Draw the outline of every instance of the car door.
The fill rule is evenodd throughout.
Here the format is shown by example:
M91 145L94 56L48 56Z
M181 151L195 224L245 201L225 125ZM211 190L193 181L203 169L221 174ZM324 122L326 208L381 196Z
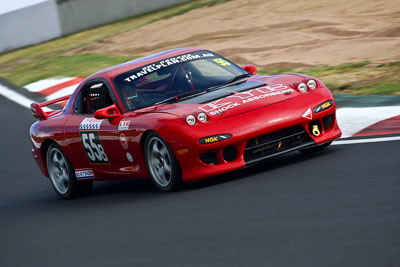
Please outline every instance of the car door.
M97 120L94 116L94 111L114 104L114 97L110 86L105 79L95 79L89 81L82 86L74 104L74 112L70 117L66 123L64 129L68 144L69 149L73 154L71 161L76 170L77 176L81 175L81 169L83 175L90 175L92 170L96 179L102 179L123 178L131 173L124 171L131 162L124 148L125 140L120 141L121 137L118 131L119 123L112 123L107 119ZM122 128L126 127L127 122L123 121ZM79 178L90 178L88 177L76 177Z

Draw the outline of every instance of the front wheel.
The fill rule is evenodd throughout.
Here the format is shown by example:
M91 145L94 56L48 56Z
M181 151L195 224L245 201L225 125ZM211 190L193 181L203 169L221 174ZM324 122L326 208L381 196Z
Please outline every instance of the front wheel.
M65 154L62 150L61 147L54 143L49 146L47 152L46 161L51 183L54 189L59 196L64 199L68 199L88 193L92 189L93 181L77 181L75 175L74 170L70 162Z
M169 192L174 190L178 188L182 181L181 169L172 151L168 145L163 139L162 137L155 133L150 133L147 137L145 141L144 152L146 164L152 182L157 189L162 192Z

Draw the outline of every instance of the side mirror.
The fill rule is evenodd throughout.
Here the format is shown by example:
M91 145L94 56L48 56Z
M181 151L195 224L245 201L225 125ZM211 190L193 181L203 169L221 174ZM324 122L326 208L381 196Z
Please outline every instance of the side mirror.
M112 124L117 122L121 116L121 114L116 104L114 104L112 105L98 110L94 113L94 117L97 119L109 119L111 123Z
M242 66L242 70L243 69L253 75L255 75L257 71L257 67L253 65L244 65L246 66Z

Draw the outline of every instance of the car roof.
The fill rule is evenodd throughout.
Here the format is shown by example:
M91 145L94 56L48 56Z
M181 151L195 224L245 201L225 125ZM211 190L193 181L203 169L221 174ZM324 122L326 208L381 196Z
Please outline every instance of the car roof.
M111 80L116 76L127 71L140 67L165 59L183 54L197 51L204 50L204 49L192 47L185 48L180 48L164 51L159 53L144 57L136 59L117 65L101 70L89 76L86 80L94 78L105 77Z

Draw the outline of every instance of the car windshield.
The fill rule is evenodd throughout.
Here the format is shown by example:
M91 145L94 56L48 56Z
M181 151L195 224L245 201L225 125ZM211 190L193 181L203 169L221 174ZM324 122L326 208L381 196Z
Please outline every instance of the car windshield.
M237 65L226 59L210 51L197 51L169 58L122 73L114 78L114 83L122 99L125 103L128 110L135 110L151 106L159 102L178 96L183 95L187 96L204 90L208 88L214 88L235 81L235 78L245 77L248 73Z

